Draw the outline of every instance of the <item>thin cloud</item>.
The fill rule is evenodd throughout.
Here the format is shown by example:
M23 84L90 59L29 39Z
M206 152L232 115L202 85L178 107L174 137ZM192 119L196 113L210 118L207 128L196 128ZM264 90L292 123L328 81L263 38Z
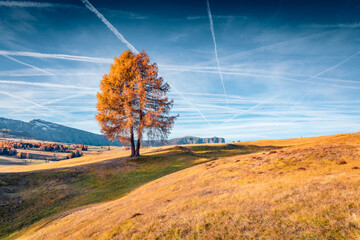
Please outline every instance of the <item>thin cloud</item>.
M95 13L100 20L115 34L117 38L123 42L132 52L137 54L138 52L134 46L127 41L124 37L101 13L87 0L82 0L82 1L87 8L94 13Z
M105 10L107 14L107 15L116 17L120 17L128 19L140 20L144 20L148 18L149 17L141 15L131 12L123 11L114 9L100 8L101 10Z
M220 66L220 63L218 57L216 41L215 36L213 25L213 21L211 13L209 1L207 0L207 10L209 19L211 34L212 32L212 37L214 44L214 48L215 56L218 68L218 70L220 78L224 93L226 99L227 107L228 105L228 99L226 91L222 74Z
M212 15L212 18L217 19L224 19L228 20L235 19L246 19L249 17L238 15ZM189 16L185 19L190 20L203 20L208 19L208 16Z
M335 30L326 30L328 31L324 31L296 38L289 40L279 42L268 45L255 48L243 51L236 53L223 57L222 56L222 61L228 60L227 61L235 59L239 57L262 52L279 48L280 47L286 47L296 42L309 39L315 38L334 31Z

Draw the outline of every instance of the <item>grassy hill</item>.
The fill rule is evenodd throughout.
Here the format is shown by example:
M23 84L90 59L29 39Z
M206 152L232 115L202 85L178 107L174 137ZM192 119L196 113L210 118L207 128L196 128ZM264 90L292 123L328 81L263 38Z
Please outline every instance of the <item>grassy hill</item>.
M120 147L111 147L112 151L105 151L105 149L98 150L101 148L99 147L95 147L91 146L89 151L83 152L86 154L82 157L59 161L55 161L44 164L34 164L33 160L33 164L23 165L14 165L6 164L0 165L0 173L6 173L27 172L31 172L45 170L57 169L64 168L68 168L82 165L94 163L115 158L124 157L129 155L129 151L127 151ZM42 152L42 154L49 154L53 155L55 152ZM18 150L22 151L26 152L26 150ZM147 150L145 148L145 153Z
M78 195L80 204L71 204L63 209L51 213L62 212L40 221L28 228L15 234L11 238L18 239L242 239L359 239L360 233L360 133L310 138L252 142L226 145L192 146L188 148L175 147L150 153L137 162L128 160L124 176L121 168L111 167L111 175L107 177L108 172L102 163L86 173L88 177L80 177L78 191L89 190L93 187L98 190L88 195ZM74 209L77 206L114 199L113 200ZM50 174L47 170L42 174ZM62 210L73 208L66 212Z
M0 204L0 237L4 237L41 219L71 209L94 203L115 199L120 197L143 184L179 170L202 163L210 161L219 156L227 156L251 153L271 148L267 147L223 145L213 146L168 147L150 148L144 149L144 155L139 159L134 160L124 157L129 155L129 151L124 151L119 148L94 156L86 156L74 159L44 164L0 168Z

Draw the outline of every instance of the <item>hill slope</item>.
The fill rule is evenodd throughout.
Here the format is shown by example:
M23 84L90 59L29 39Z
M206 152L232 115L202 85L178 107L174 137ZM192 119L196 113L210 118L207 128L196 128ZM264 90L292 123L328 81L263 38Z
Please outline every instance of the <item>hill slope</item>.
M216 146L204 146L178 147L170 146L144 149L142 157L138 159L133 159L118 156L129 156L129 151L124 151L120 148L105 152L94 157L85 156L75 159L46 164L40 164L47 170L41 170L34 165L15 169L23 172L0 173L0 220L0 238L19 230L45 217L71 209L89 204L116 199L142 184L149 182L163 176L201 163L211 161L214 157L246 154L261 151L270 147L218 145ZM30 172L31 169L36 171Z
M74 210L50 219L42 221L20 234L18 239L196 239L237 239L241 238L266 239L358 239L360 235L360 169L360 133L307 139L280 140L281 145L293 145L290 147L246 155L219 159L174 173L151 182L135 190L129 194L117 200Z
M39 119L28 122L3 118L0 118L0 129L12 129L10 130L25 132L29 134L34 138L38 140L50 141L68 143L84 144L98 146L102 146L115 145L117 144L111 142L104 138L104 136L73 128L68 127L58 124L45 121Z

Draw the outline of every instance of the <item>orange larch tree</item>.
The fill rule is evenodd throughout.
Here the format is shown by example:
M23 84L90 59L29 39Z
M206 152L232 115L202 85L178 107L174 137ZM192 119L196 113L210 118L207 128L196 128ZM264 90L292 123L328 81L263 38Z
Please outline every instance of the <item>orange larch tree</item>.
M176 116L170 116L170 112L173 102L166 96L170 89L169 85L162 78L158 76L158 69L156 63L151 63L147 54L143 51L135 55L130 50L126 50L119 58L115 58L114 64L110 68L110 73L104 75L100 83L100 91L97 95L98 101L97 106L98 112L95 117L99 122L103 134L108 138L112 140L119 140L122 144L131 145L131 157L139 157L141 144L144 135L146 134L149 139L166 139L173 125Z

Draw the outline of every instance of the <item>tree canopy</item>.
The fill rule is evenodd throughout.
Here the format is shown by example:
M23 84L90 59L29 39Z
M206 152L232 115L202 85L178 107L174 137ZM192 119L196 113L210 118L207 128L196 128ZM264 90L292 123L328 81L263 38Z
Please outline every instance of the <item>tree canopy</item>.
M130 50L126 50L119 58L114 58L114 63L110 68L110 72L104 75L100 83L100 91L97 95L98 102L96 118L99 122L103 134L108 138L112 140L119 140L122 144L131 145L131 157L139 157L141 144L144 135L147 135L148 139L166 139L173 125L176 116L170 116L170 111L174 102L167 97L170 88L163 78L158 76L158 68L156 63L151 63L147 54L143 51L135 55Z

